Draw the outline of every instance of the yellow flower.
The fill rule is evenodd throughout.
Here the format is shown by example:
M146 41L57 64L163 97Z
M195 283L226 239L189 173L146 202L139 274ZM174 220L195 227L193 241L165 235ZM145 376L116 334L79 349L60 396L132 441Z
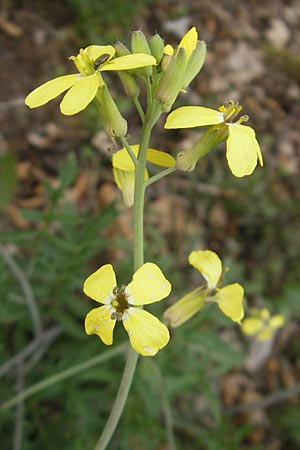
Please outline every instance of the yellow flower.
M118 288L114 270L111 264L107 264L101 267L86 279L83 289L86 295L104 305L90 311L87 315L85 321L85 329L87 334L97 334L102 341L107 345L111 345L113 341L113 331L117 321L123 321L124 327L128 334L131 344L135 351L144 356L153 356L169 342L169 333L167 327L163 324L153 315L138 307L159 301L168 296L171 290L171 286L158 266L149 262L142 265L134 274L132 280L127 286L122 285Z
M194 145L192 149L179 153L177 160L178 167L183 170L194 170L197 161L215 146L226 139L226 155L229 167L232 173L237 177L242 177L246 175L250 175L254 170L258 161L263 167L263 160L260 148L255 136L255 132L251 127L240 124L249 118L243 115L236 123L231 122L243 108L237 102L229 101L227 106L222 106L217 110L195 106L180 107L169 114L165 126L166 129L188 128L211 125L210 127L198 142Z
M245 335L251 335L255 336L258 341L263 341L271 339L275 333L277 329L281 328L284 324L285 320L284 316L280 315L276 315L271 317L269 311L265 308L260 310L254 309L250 312L250 316L244 319L241 326L242 330Z
M118 188L122 191L124 202L127 207L131 207L133 205L134 195L135 171L135 166L126 149L124 148L115 153L112 158L113 170L114 178ZM175 159L169 154L152 148L148 148L147 153L147 161L156 165L163 167L171 167L175 165ZM135 156L138 157L139 145L132 145L131 148ZM145 181L150 177L146 168L145 173Z
M243 302L244 291L241 285L237 283L228 285L222 288L217 288L222 275L222 264L217 254L209 250L192 251L189 256L189 263L201 273L206 282L206 286L201 286L190 292L165 311L164 316L170 323L172 327L177 327L186 321L197 312L204 307L205 303L215 302L223 313L235 322L240 323L244 315Z
M107 71L117 71L128 70L156 64L155 58L151 55L139 54L132 54L114 58L116 51L113 46L109 45L105 46L92 45L80 50L76 57L69 57L74 63L79 72L78 74L74 74L62 76L49 81L32 91L25 99L25 104L31 108L38 107L45 104L58 96L65 91L68 90L60 105L61 112L66 115L73 115L83 110L95 97L99 88L105 84L103 80L100 72Z

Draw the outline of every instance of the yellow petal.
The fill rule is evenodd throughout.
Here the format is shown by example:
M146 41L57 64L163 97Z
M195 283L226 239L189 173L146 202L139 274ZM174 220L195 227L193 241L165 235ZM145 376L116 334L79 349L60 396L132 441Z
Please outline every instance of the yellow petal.
M126 292L130 297L127 301L132 305L144 305L156 302L168 296L171 290L171 285L167 279L164 276L160 268L155 264L149 262L142 265L134 274L131 283L127 285Z
M281 315L274 315L270 320L270 325L273 329L277 329L282 327L284 325L285 321L285 317Z
M222 312L234 321L240 323L244 315L243 303L243 299L244 291L241 285L235 283L226 286L218 291L216 295L218 305Z
M85 109L88 104L93 100L101 83L99 74L96 71L94 74L89 76L80 78L74 86L70 89L64 97L60 105L61 112L66 115L72 115L77 113Z
M113 171L114 179L118 187L122 192L124 202L125 206L130 207L134 204L134 197L135 175L135 171L129 171L121 170L113 166ZM149 176L147 169L145 169L144 176L145 181L148 180Z
M246 317L243 321L241 325L242 332L246 335L254 335L258 333L263 327L264 325L263 321L259 318L253 317Z
M135 167L133 162L128 152L125 148L123 148L112 155L112 163L115 168L126 171L134 171ZM139 146L140 145L131 145L132 152L133 152L136 157L138 156Z
M109 57L111 57L115 55L116 51L114 47L110 45L101 46L97 45L92 45L87 47L82 51L88 56L88 58L93 62L101 56L106 54L111 56Z
M165 55L172 56L174 52L174 51L173 47L169 44L165 45L164 49L164 53Z
M169 332L166 326L158 320L155 316L144 310L137 308L130 308L124 313L123 320L124 326L129 336L130 342L135 351L144 356L153 356L162 348L166 346L170 339Z
M198 34L195 27L192 27L183 37L180 42L179 47L181 47L185 48L187 54L187 58L188 60L195 49L197 44Z
M134 193L135 177L135 173L132 171L126 171L118 169L114 167L113 166L113 171L114 179L118 187L121 191L123 196L124 203L126 207L130 207L133 205L134 201Z
M218 124L224 122L224 116L222 112L215 110L203 107L193 106L184 106L186 107L181 107L171 112L168 116L164 127L168 129L188 128Z
M168 153L151 148L148 148L147 153L147 161L162 167L173 167L176 162L174 158ZM130 156L125 148L123 148L112 155L112 163L115 168L127 171L134 171L135 167L133 162ZM131 149L137 158L139 150L139 145L131 145Z
M76 83L81 78L79 74L74 74L70 75L67 75L56 78L45 83L34 90L25 98L25 103L28 107L33 108L38 107L45 104L59 95L68 89Z
M195 315L198 311L204 307L205 303L206 294L202 292L197 288L184 296L170 307L164 312L164 317L170 324L170 326L174 328L179 326Z
M260 316L261 320L262 318L264 322L269 321L270 317L270 313L267 308L264 308L260 310L253 310L253 315L255 315L255 314L259 316Z
M228 124L229 134L227 141L227 148L226 155L231 172L237 177L241 177L252 174L257 164L257 160L259 159L261 165L263 165L262 157L259 145L256 139L254 130L250 127L236 123L234 124Z
M135 54L131 54L123 56L110 60L106 62L100 67L100 71L104 71L113 70L117 71L120 70L126 70L153 65L157 65L156 60L153 56L141 53L137 53Z
M110 299L109 297L112 292L113 288L117 286L116 278L114 270L111 264L106 264L101 267L87 278L84 283L83 290L85 294L94 300L103 303L110 303Z
M273 337L274 333L274 329L269 325L265 325L260 333L258 333L256 337L258 341L264 341L269 340Z
M111 319L111 313L109 308L107 305L91 310L87 315L85 319L85 330L88 335L97 334L103 342L107 345L111 345L113 341L113 332L116 322L116 321Z
M147 153L147 161L156 165L163 167L173 167L176 163L175 159L169 154L165 152L157 150L152 148L148 148Z
M220 259L217 254L209 250L201 250L199 251L194 251L190 253L189 258L189 263L199 271L203 276L207 282L207 285L209 289L216 287L218 283L222 273L222 264Z

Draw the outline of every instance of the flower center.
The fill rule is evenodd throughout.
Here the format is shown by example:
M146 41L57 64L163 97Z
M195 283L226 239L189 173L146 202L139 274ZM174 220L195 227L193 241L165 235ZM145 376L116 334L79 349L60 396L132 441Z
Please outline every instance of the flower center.
M124 311L129 308L129 303L128 305L127 297L125 291L126 291L126 287L125 285L121 285L121 287L114 287L113 292L114 299L112 300L111 305L115 308L115 312L114 310L111 315L111 319L114 320L121 321L123 316Z

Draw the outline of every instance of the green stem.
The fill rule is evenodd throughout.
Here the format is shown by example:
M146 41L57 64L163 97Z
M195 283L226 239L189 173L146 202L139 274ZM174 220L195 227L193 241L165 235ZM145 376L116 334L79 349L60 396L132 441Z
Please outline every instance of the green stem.
M147 151L149 143L151 131L151 127L146 123L143 130L143 133L139 149L138 162L138 166L135 172L135 179L134 202L133 225L134 247L134 272L144 263L144 230L143 226L145 183L144 177L146 162Z
M133 101L140 117L142 123L144 122L145 116L144 112L140 103L138 97L133 97Z
M149 144L151 132L152 128L160 113L155 109L149 108L143 125L143 130L142 137L139 149L138 162L135 172L134 207L133 220L134 250L134 272L144 263L144 236L143 227L144 205L145 182L144 177L146 162L147 151ZM109 417L94 450L104 450L106 449L117 426L126 403L138 360L138 353L129 347L125 366L123 374L115 400Z
M170 167L164 170L148 179L145 183L146 187L147 187L160 179L176 171L176 166L172 166L174 167Z
M132 149L127 140L125 137L119 137L120 141L127 151L133 162L136 167L138 163L138 160L134 153L133 153Z

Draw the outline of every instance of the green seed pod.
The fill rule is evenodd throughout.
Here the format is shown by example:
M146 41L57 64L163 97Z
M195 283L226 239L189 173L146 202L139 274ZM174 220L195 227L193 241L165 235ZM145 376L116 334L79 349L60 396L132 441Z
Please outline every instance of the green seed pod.
M151 50L151 54L155 57L157 64L161 64L160 63L163 57L164 51L164 43L163 39L158 35L160 34L156 34L150 39L149 44Z
M166 113L170 110L178 95L182 87L184 73L187 59L186 52L184 48L179 48L173 55L168 65L166 70L163 74L158 86L156 94L156 99L163 103L163 109Z

